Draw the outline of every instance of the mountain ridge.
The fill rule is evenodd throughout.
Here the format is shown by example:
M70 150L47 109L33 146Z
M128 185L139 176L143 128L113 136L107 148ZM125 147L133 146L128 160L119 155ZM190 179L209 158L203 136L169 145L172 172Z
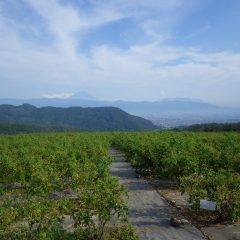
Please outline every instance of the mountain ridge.
M56 107L46 107L38 108L34 106L29 104L25 104L18 106L9 105L0 105L0 122L5 123L36 123L57 124L66 125L74 128L78 130L89 131L123 131L127 130L129 131L133 130L134 131L149 130L153 130L157 128L152 122L143 118L131 115L118 108L114 107L91 107L87 108L77 107L62 108Z
M141 113L145 114L147 113L151 113L156 110L159 111L173 111L171 110L177 111L184 109L187 111L191 111L193 110L198 111L200 107L206 109L215 109L215 110L219 109L230 110L235 108L217 106L213 104L202 101L198 99L176 98L168 99L164 99L157 101L128 101L120 100L112 101L98 100L93 97L89 94L89 99L82 97L78 97L78 93L68 98L46 98L24 99L12 99L10 98L0 99L0 104L4 104L19 105L26 103L39 107L53 106L54 107L70 107L74 106L85 107L98 107L111 106L120 108L131 113L137 112L137 114Z
M71 97L66 99L48 99L44 98L40 99L0 99L0 104L6 104L19 105L26 102L39 107L49 106L60 107L80 106L83 107L107 107L111 106L119 108L131 114L145 118L151 121L158 126L162 126L169 128L200 123L215 122L225 122L240 121L240 108L223 107L214 105L210 103L207 103L198 99L177 98L173 99L164 99L160 101L149 102L149 101L134 102L119 100L115 101L91 100L76 99Z

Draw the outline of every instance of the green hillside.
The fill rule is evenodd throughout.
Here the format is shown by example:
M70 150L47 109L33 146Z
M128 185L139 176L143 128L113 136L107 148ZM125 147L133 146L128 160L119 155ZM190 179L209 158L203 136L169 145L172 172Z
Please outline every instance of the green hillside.
M186 127L186 130L195 131L201 131L212 132L229 131L240 131L240 122L236 122L238 123L216 123L198 124L192 125L188 127Z
M27 124L21 123L0 123L0 134L13 134L26 133L45 132L63 132L74 131L75 129L70 127L70 126L61 125L51 124L30 123L25 123Z
M131 131L152 130L157 128L153 125L151 121L138 117L129 114L125 112L118 108L112 107L106 107L88 108L76 107L64 108L48 107L38 108L28 104L24 104L19 106L5 105L0 105L0 122L3 123L26 124L26 123L58 125L62 125L67 126L76 130L91 131L124 131L126 130Z

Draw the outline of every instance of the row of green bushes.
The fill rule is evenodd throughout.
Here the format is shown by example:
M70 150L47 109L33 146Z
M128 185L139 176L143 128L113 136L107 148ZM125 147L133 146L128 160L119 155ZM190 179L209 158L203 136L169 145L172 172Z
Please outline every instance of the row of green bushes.
M74 133L67 133L63 134L37 134L10 136L0 136L0 167L1 171L0 180L0 239L109 239L110 231L116 239L122 239L126 234L130 234L130 239L136 239L131 227L125 221L127 218L127 208L124 199L126 192L124 188L120 185L118 179L110 175L109 169L112 159L109 155L110 138L102 134ZM70 233L61 228L66 215L74 220L74 227ZM118 220L116 225L110 224L113 214Z
M192 206L199 209L200 199L203 198L217 202L217 208L222 217L227 219L236 220L240 219L240 133L203 133L181 132L165 132L159 133L147 132L145 133L115 133L113 136L113 144L125 152L128 158L132 163L142 174L149 175L162 179L170 179L176 181L181 187L182 191L188 192Z

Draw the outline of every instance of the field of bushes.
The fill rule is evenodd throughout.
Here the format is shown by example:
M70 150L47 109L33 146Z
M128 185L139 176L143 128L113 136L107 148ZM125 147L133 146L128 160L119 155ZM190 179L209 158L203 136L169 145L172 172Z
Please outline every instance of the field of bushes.
M135 167L144 175L160 179L166 179L176 181L183 192L187 192L191 196L189 200L193 208L198 209L200 204L200 199L204 199L216 201L220 219L225 220L239 221L240 217L240 133L209 133L177 132L166 132L154 133L147 132L145 133L115 133L112 140L114 145L126 153L128 158Z
M112 239L137 239L132 228L127 222L127 215L128 211L124 198L126 191L120 184L117 178L110 175L109 170L110 165L113 160L109 153L109 149L111 145L126 153L128 159L138 170L142 175L157 179L165 179L175 181L181 190L188 193L192 207L198 210L201 198L216 201L219 217L223 220L239 221L240 217L240 133L205 133L179 132L123 132L101 133L51 133L16 135L0 135L0 239Z
M36 134L9 136L0 136L0 167L1 171L0 180L0 239L124 239L126 233L131 239L135 239L131 227L126 223L127 209L123 197L127 193L115 177L110 176L109 169L112 159L109 154L110 140L103 134L71 133L63 134Z

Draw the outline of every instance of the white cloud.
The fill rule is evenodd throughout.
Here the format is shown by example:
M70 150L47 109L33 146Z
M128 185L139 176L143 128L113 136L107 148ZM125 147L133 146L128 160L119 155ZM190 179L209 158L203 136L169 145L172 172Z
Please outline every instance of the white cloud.
M42 96L43 98L56 99L65 99L70 97L74 95L74 93L52 93L50 94L46 94Z
M231 52L207 53L191 47L171 46L164 41L165 37L170 37L162 25L171 26L175 20L186 14L194 5L189 6L185 0L157 1L152 0L148 1L122 0L95 1L95 7L88 14L70 5L64 6L56 0L24 0L30 5L46 20L48 30L54 37L53 45L30 44L19 33L15 25L9 25L7 19L0 14L0 28L2 35L0 39L0 69L1 87L0 94L4 96L4 91L18 96L37 97L47 92L58 92L53 94L47 94L48 97L67 97L69 92L77 92L84 89L90 91L98 97L104 99L156 100L162 97L182 97L199 98L219 104L224 99L225 103L239 105L240 101L238 96L240 89L240 54ZM96 28L110 22L130 16L135 17L139 22L146 34L150 36L149 42L142 45L134 45L126 49L114 48L107 45L96 46L87 54L77 51L77 44L86 30ZM149 15L149 11L159 11L162 15L155 20ZM12 88L13 84L22 86L21 92L16 88ZM80 33L80 38L75 36L76 31ZM171 13L170 17L166 18L166 14ZM176 12L176 18L172 18Z

